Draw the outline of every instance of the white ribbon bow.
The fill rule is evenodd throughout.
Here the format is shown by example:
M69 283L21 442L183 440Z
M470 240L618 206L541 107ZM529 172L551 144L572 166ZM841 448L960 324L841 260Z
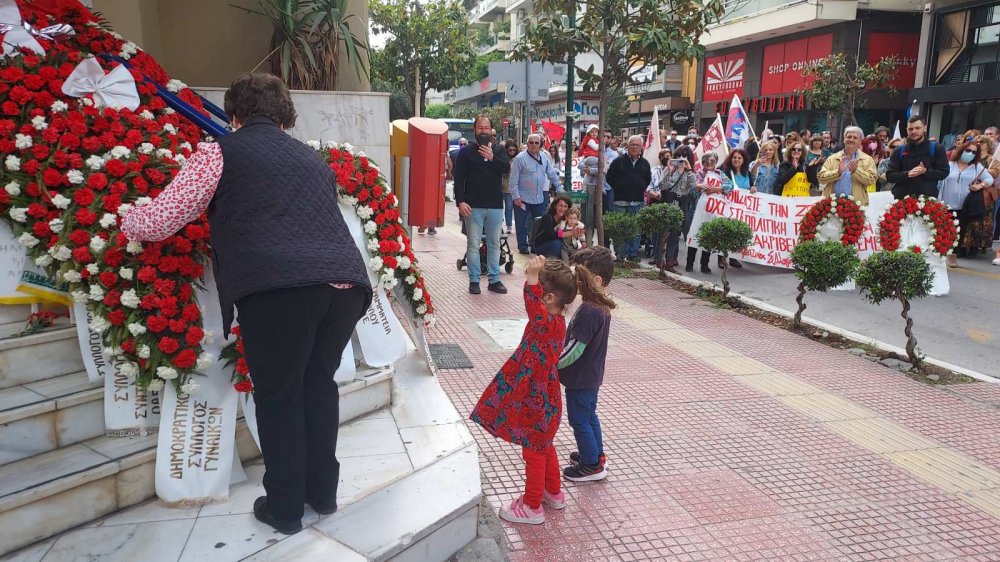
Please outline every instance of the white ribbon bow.
M3 55L16 55L19 48L26 48L35 52L40 55L45 55L45 50L35 39L23 22L21 14L14 0L0 0L0 32L4 32L3 45Z
M131 110L135 110L140 104L140 99L133 76L124 65L119 65L107 75L95 58L87 58L80 62L63 84L62 92L68 96L80 98L93 93L95 105L99 107L105 106L115 108L126 107Z

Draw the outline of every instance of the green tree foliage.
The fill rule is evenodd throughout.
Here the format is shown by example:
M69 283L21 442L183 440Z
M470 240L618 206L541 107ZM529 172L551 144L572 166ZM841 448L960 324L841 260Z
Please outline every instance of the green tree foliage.
M371 55L371 81L372 91L390 93L390 120L407 119L414 116L413 102L414 98L412 81L404 82L405 76L399 74L396 70L396 64L394 60L390 60L385 50L372 50Z
M930 291L934 276L928 264L922 255L908 251L898 251L892 252L883 250L873 254L861 264L856 276L856 283L861 289L863 297L873 304L877 305L884 301L894 299L902 304L902 316L906 323L904 332L907 337L906 351L912 365L919 365L923 359L917 348L917 341L912 331L913 321L909 316L910 300L926 296Z
M658 236L661 241L659 254L656 258L662 277L665 264L665 254L667 247L666 242L669 232L680 230L684 220L684 214L676 202L669 203L658 203L642 208L638 214L638 220L641 231L650 236Z
M451 106L447 104L432 104L428 105L424 114L425 117L434 118L446 118L451 117Z
M476 56L474 61L469 70L468 75L465 80L464 84L476 83L488 77L489 72L488 67L490 62L499 62L504 60L504 54L495 51L493 52Z
M794 317L794 326L801 326L801 317L806 307L804 298L807 291L825 292L847 282L854 274L860 262L857 253L857 247L844 245L838 241L829 241L809 240L798 243L791 255L795 273L800 282L798 286L799 293L796 299L798 307Z
M356 28L362 27L362 20L355 14L348 14L348 0L257 0L255 8L229 4L245 12L266 18L271 22L273 29L268 57L270 72L281 77L290 89L334 90L341 69L338 64L341 47L347 50L348 59L359 77L368 72L360 53L368 50L367 34L362 35L352 32L350 25L354 19Z
M456 112L456 117L469 119L473 119L480 114L486 114L490 119L493 127L500 133L502 125L503 118L509 118L512 114L512 108L508 105L498 105L486 107L476 107L466 106Z
M745 223L736 219L718 217L702 224L698 232L698 245L705 251L711 253L719 252L722 256L722 267L723 297L728 297L730 287L727 276L728 266L728 258L730 254L740 253L751 244L754 234L752 229Z
M468 18L460 3L444 0L437 0L425 3L406 0L373 0L370 4L372 29L374 34L386 34L390 36L382 51L387 61L391 61L403 84L410 83L406 88L419 98L419 108L422 115L426 106L426 95L429 89L446 90L463 84L474 59L469 33Z
M514 58L565 64L570 54L595 53L603 64L600 73L592 66L576 69L586 91L597 91L601 97L600 126L602 130L606 128L607 111L611 93L624 88L644 66L654 66L661 73L666 65L685 60L693 61L703 57L704 49L697 41L710 24L716 22L725 13L723 0L566 0L536 0L534 5L538 20L529 25L524 36L514 50ZM596 225L600 244L604 245L602 223L602 204L600 198L596 202ZM598 185L602 185L606 167L602 146L600 151ZM574 27L562 24L562 18L575 10L577 16Z
M640 235L640 227L638 215L621 212L612 212L605 217L604 226L604 237L611 240L614 244L614 248L617 260L621 262L622 256L617 253L624 245L625 241Z
M813 108L822 111L827 111L830 116L839 116L847 120L849 125L857 125L855 110L864 106L864 95L874 89L889 89L892 94L896 91L889 87L901 63L900 59L895 56L883 58L873 65L866 63L856 65L841 53L836 53L807 65L802 72L805 78L813 77L813 83L809 88L798 90L797 93L806 96Z
M606 128L611 130L617 135L620 130L626 127L628 121L631 116L629 109L629 103L626 95L624 89L620 89L610 92L607 109L607 116L605 120L605 124Z

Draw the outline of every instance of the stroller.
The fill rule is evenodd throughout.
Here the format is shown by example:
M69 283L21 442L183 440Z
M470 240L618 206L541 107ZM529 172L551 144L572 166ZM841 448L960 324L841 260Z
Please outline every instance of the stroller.
M514 265L514 259L513 254L508 244L507 235L501 232L499 245L500 255L499 264L508 274L513 272ZM479 250L480 254L480 267L482 275L487 275L487 247L485 234L481 234ZM456 261L457 269L460 271L467 266L465 255ZM461 232L468 237L464 220L462 220Z

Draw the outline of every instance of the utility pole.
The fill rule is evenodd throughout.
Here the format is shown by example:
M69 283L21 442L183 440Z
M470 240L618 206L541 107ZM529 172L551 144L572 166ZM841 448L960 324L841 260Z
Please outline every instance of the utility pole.
M525 117L525 122L527 126L526 131L525 140L531 133L533 128L531 116L531 100L530 77L530 60L524 60L525 68L525 90L526 94Z
M566 153L564 160L565 171L564 180L564 190L571 193L572 187L572 152L574 120L572 115L575 110L574 96L575 76L575 53L570 52L567 63L567 96L566 119L566 131L565 135ZM569 17L568 26L571 31L575 29L576 2L572 2Z

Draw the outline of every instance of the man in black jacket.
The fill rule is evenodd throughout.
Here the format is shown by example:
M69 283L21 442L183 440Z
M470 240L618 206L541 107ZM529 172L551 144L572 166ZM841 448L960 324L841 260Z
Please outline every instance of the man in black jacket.
M908 120L907 131L907 142L896 149L890 156L890 161L886 174L887 180L894 185L892 193L897 200L907 196L918 197L922 195L928 197L938 197L937 183L949 175L949 166L945 148L937 143L926 140L926 118L919 116L913 116Z
M617 158L610 165L605 179L612 188L614 196L613 211L637 214L643 205L645 189L651 184L651 166L643 156L643 140L641 136L636 135L629 138L627 144L627 154ZM626 241L614 241L616 253L621 257L629 259L637 259L639 239L637 237Z
M470 278L469 293L480 294L481 265L479 248L481 235L485 234L487 246L488 291L503 294L508 292L500 280L500 238L504 217L502 176L509 173L510 165L506 150L500 146L494 146L491 140L491 122L487 115L479 114L474 123L476 141L461 150L456 159L454 171L454 188L456 203L466 228L467 244L466 264Z

